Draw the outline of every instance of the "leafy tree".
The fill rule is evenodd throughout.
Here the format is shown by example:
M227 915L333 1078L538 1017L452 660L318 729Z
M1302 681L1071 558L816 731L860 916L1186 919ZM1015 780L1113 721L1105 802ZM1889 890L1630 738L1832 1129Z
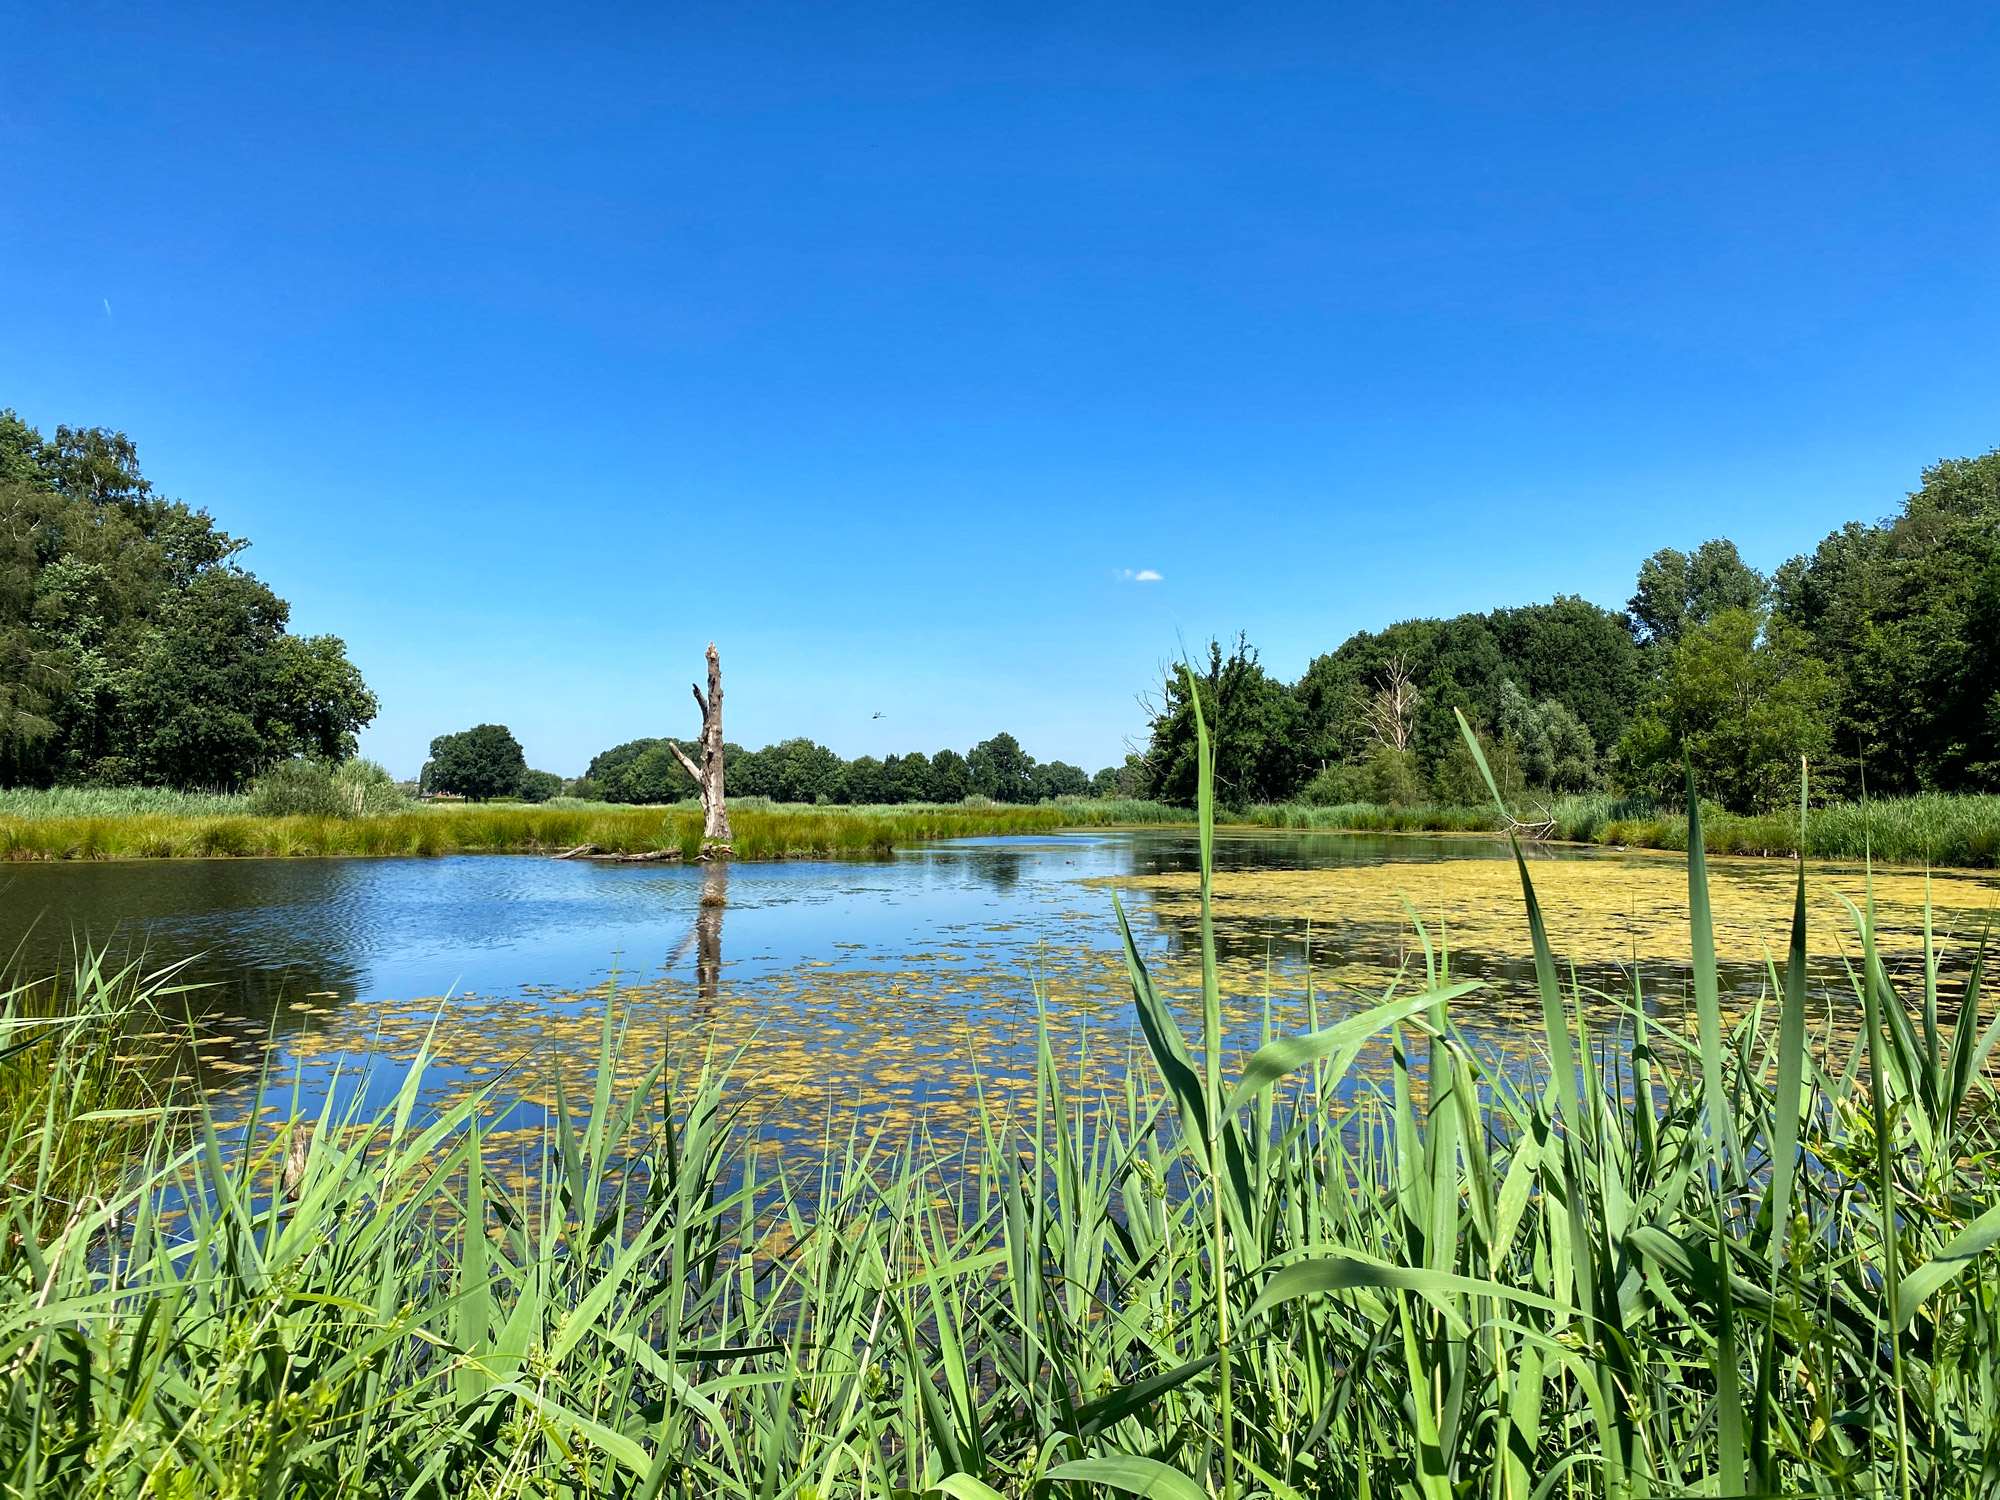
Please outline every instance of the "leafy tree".
M1804 652L1805 636L1784 620L1746 609L1724 609L1704 623L1685 628L1668 653L1655 698L1638 714L1619 747L1629 784L1670 800L1684 794L1682 761L1692 766L1704 795L1712 792L1728 810L1744 813L1785 804L1796 792L1800 756L1818 761L1830 747L1837 684L1824 664Z
M1762 575L1744 563L1734 543L1724 538L1705 541L1691 554L1666 547L1642 562L1635 593L1628 605L1635 631L1643 641L1671 647L1686 629L1706 623L1724 610L1756 611L1765 605L1770 585Z
M921 751L904 756L891 755L885 762L885 780L891 793L887 800L900 803L933 801L933 769L930 757Z
M1455 712L1488 726L1499 722L1502 682L1511 681L1534 701L1557 700L1588 730L1595 745L1615 744L1644 694L1645 671L1628 618L1570 595L1546 603L1436 620L1400 621L1379 632L1360 632L1311 663L1291 692L1298 711L1299 783L1320 766L1360 763L1379 738L1370 712L1395 665L1416 690L1407 748L1414 750L1425 775L1435 775L1461 744Z
M842 800L852 803L868 805L889 803L896 800L894 783L884 762L872 756L864 755L846 763L842 783Z
M504 725L482 724L460 733L443 735L433 740L422 778L426 788L482 801L497 797L517 795L528 770L521 745Z
M1285 684L1264 672L1254 648L1240 635L1225 659L1219 641L1211 641L1207 669L1194 678L1213 749L1217 798L1232 807L1282 799L1301 781L1297 702ZM1177 805L1190 805L1194 799L1197 755L1194 719L1186 677L1177 669L1168 672L1162 685L1162 701L1153 714L1147 760L1151 795Z
M1091 786L1090 777L1079 767L1060 761L1035 763L1031 772L1031 801L1046 801L1065 796L1080 797L1088 794Z
M1908 496L1900 513L1872 527L1852 522L1779 569L1775 588L1778 615L1804 633L1813 652L1828 663L1839 686L1833 745L1852 774L1847 790L1890 793L2000 789L2000 449L1976 458L1942 461L1923 472L1921 489Z
M1556 698L1533 703L1510 679L1502 682L1501 732L1503 761L1518 765L1526 786L1566 792L1583 791L1596 780L1596 749L1588 728Z
M543 803L563 793L564 779L557 774L541 770L530 769L524 771L514 794L523 800L532 803Z
M592 799L625 804L649 804L674 802L693 794L694 783L667 747L664 738L648 737L622 743L593 756L576 791Z
M289 606L233 560L247 544L217 529L208 514L155 495L129 438L106 430L61 428L50 442L10 412L0 412L0 783L146 783L183 787L228 787L246 784L272 763L301 756L336 762L354 754L356 734L376 713L376 702L335 636L301 638L288 634Z
M1002 803L1019 804L1036 800L1033 777L1035 761L1023 751L1014 736L1004 732L976 745L966 756L972 791Z
M1378 742L1371 747L1360 767L1360 783L1367 801L1392 806L1416 804L1426 800L1427 788L1418 759L1413 751Z
M795 803L839 802L846 800L846 765L835 752L806 738L796 737L754 752L745 752L737 760L724 760L731 792L744 796L764 796L780 802Z
M971 771L965 757L956 751L947 748L935 753L930 762L930 800L941 803L960 802L972 792Z

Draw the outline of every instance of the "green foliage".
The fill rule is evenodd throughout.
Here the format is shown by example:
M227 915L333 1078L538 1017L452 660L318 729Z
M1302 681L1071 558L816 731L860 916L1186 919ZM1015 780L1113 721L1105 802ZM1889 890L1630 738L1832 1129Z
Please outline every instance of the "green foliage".
M347 810L335 790L331 768L320 762L294 760L280 762L268 768L257 780L250 791L248 811L257 817L341 817Z
M1367 709L1394 664L1400 664L1419 693L1407 748L1414 749L1429 776L1451 755L1459 740L1454 710L1492 731L1500 716L1502 682L1511 681L1534 702L1558 701L1588 730L1595 745L1615 744L1642 695L1645 671L1627 619L1572 596L1559 596L1549 603L1434 620L1412 620L1354 635L1333 652L1314 659L1292 690L1301 712L1298 734L1318 762L1357 762L1377 736Z
M1360 768L1342 764L1323 768L1300 790L1297 800L1305 805L1315 807L1330 807L1356 804L1366 800L1366 790Z
M605 853L636 854L677 851L690 860L699 856L702 822L698 808L644 809L560 797L540 806L512 803L412 805L368 816L249 817L246 798L214 799L231 810L208 815L122 810L99 815L46 812L9 816L7 803L0 799L0 860L351 855L429 857L457 854L548 854L592 844ZM738 860L886 855L897 849L940 839L1040 833L1070 828L1187 821L1184 812L1150 802L1075 800L1029 806L951 806L778 808L758 798L732 801L733 851Z
M271 818L298 817L348 818L388 816L408 809L409 798L380 763L358 758L333 767L319 761L295 760L279 762L266 770L253 785L245 809L253 816Z
M564 786L564 778L552 772L530 769L523 772L514 794L523 801L531 803L545 803L562 793Z
M246 793L185 792L162 788L116 787L0 788L0 818L23 819L102 819L146 815L164 815L183 818L230 816L247 813L250 799Z
M1216 795L1225 807L1237 808L1281 799L1306 779L1300 758L1299 709L1287 685L1266 673L1254 648L1240 635L1225 658L1220 641L1210 641L1206 671L1191 678L1170 671L1162 683L1160 700L1151 713L1151 741L1146 759L1150 795L1174 805L1193 806L1198 783L1195 693L1212 739Z
M1503 759L1518 766L1521 778L1527 787L1570 793L1589 789L1597 779L1597 751L1588 729L1560 700L1552 698L1534 704L1509 680L1502 680L1499 725L1504 744Z
M247 544L220 531L206 513L158 496L140 471L134 446L122 434L62 427L49 442L9 412L0 413L0 781L15 785L151 785L185 788L241 787L272 762L298 756L335 760L353 754L356 731L372 719L377 705L337 638L288 635L289 607L234 560Z
M1705 623L1688 628L1668 651L1656 696L1635 720L1620 747L1625 780L1631 787L1671 800L1689 764L1703 783L1716 786L1721 802L1730 812L1745 813L1781 805L1796 782L1801 758L1818 762L1831 749L1836 683L1825 665L1802 651L1803 638L1782 619L1742 609L1725 609Z
M431 742L429 759L420 777L425 789L457 795L476 801L518 795L528 770L521 745L504 725L482 724L466 731L440 736Z
M334 767L332 778L335 793L345 817L383 817L406 811L410 806L410 798L405 790L379 762L356 757Z
M1627 606L1636 632L1643 642L1671 647L1686 629L1706 623L1725 610L1761 611L1770 589L1766 578L1743 562L1734 543L1723 538L1704 542L1691 554L1668 548L1659 550L1641 564L1635 593Z
M1681 978L1632 993L1629 1019L1596 1029L1606 1000L1565 979L1525 862L1517 862L1546 1071L1517 1079L1456 1024L1481 987L1454 980L1433 935L1417 928L1412 972L1382 997L1326 1015L1309 989L1306 1030L1237 1054L1213 961L1184 1019L1125 932L1129 986L1150 1069L1087 1084L1045 1029L1029 1109L992 1101L974 1130L887 1139L866 1121L830 1120L818 1146L756 1135L755 1053L621 1079L629 1013L611 997L587 1096L561 1094L525 1158L486 1133L515 1103L488 1087L432 1113L422 1056L379 1113L361 1102L225 1133L199 1113L187 1133L141 1132L132 1172L76 1189L48 1172L52 1131L106 1127L48 1094L8 1114L0 1315L12 1382L0 1415L0 1484L17 1494L732 1497L1037 1496L1084 1484L1155 1496L1604 1497L1762 1495L1986 1500L2000 1465L2000 1279L1991 1003L1975 963L1959 995L1941 997L1935 947L1905 981L1881 961L1867 912L1853 913L1856 1036L1817 1035L1802 873L1791 936L1760 1005L1732 1029L1719 1011L1706 875L1693 858L1687 903L1697 1019L1683 1036L1651 1018L1681 1012ZM1201 947L1213 954L1211 830L1203 816Z
M1414 752L1379 743L1371 746L1359 768L1359 785L1367 800L1378 805L1393 807L1418 804L1427 799L1421 765Z
M960 802L972 794L1006 805L1028 805L1091 792L1092 780L1078 768L1059 761L1040 763L1022 749L1013 736L1003 733L979 744L966 756L951 750L845 761L835 751L800 736L752 751L726 743L724 762L725 788L730 799L761 798L779 805L887 805ZM577 793L613 803L656 804L680 802L698 796L698 790L665 739L640 739L594 756Z
M1778 614L1802 631L1812 652L1830 665L1839 687L1834 742L1843 759L1852 757L1845 789L1895 793L1922 790L2000 790L2000 450L1975 458L1944 461L1923 472L1921 489L1908 496L1900 514L1875 527L1852 522L1779 570L1776 585Z
M614 803L663 804L678 802L698 795L698 788L664 739L644 738L623 743L593 757L577 794ZM740 747L725 746L725 777L729 775L735 755L740 753Z

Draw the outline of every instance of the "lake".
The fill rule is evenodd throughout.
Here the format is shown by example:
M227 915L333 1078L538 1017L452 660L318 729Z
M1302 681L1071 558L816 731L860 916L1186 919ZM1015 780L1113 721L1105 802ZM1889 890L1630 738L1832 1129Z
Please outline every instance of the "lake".
M802 1130L843 1104L962 1118L979 1088L1014 1090L1028 1077L1039 995L1068 1064L1115 1077L1134 1045L1112 894L1123 896L1138 948L1168 991L1185 1001L1195 981L1196 847L1190 829L1164 828L948 842L873 862L609 865L507 856L406 859L179 860L11 865L0 874L0 933L22 974L52 973L85 938L178 970L203 1021L204 1082L240 1093L257 1075L270 1037L282 1080L322 1089L335 1068L374 1058L364 1086L382 1098L427 1035L437 1056L428 1077L436 1094L488 1083L546 1100L558 1074L573 1084L594 1064L607 1001L629 1029L621 1075L656 1057L742 1051L736 1070L771 1125ZM1453 974L1489 982L1454 1012L1471 1037L1498 1055L1530 1051L1538 1026L1517 877L1504 842L1481 838L1223 832L1217 839L1217 934L1238 1042L1255 1044L1267 994L1279 1028L1304 1024L1307 950L1323 1015L1354 1007L1379 992L1405 963L1423 973L1409 910L1450 950ZM1648 1008L1677 1019L1686 994L1685 862L1680 856L1544 846L1531 863L1555 939L1588 983L1628 995L1633 964L1648 976ZM1739 860L1714 862L1719 954L1739 1008L1762 987L1765 949L1784 951L1794 865ZM1995 897L1991 872L1942 876L1931 890L1941 929L1959 942ZM1822 977L1836 981L1841 894L1861 895L1855 871L1814 871L1813 912ZM1922 881L1906 872L1876 878L1888 946L1906 956L1921 932Z

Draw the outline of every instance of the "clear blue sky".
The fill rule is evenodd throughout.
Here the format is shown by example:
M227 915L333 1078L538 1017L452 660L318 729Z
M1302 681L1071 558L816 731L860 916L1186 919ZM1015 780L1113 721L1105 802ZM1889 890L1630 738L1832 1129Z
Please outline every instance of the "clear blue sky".
M1646 552L1726 533L1768 568L1845 520L1888 512L1927 462L2000 444L2000 12L1989 6L1064 6L434 6L8 6L0 54L0 401L32 420L125 428L157 482L256 542L246 561L294 603L295 628L341 634L383 701L363 749L408 775L433 735L487 719L512 725L537 765L572 774L614 741L693 728L688 685L712 636L725 652L732 740L808 734L847 754L967 745L1004 727L1040 757L1104 765L1144 723L1134 700L1180 641L1243 629L1287 678L1357 627L1574 592L1618 606Z

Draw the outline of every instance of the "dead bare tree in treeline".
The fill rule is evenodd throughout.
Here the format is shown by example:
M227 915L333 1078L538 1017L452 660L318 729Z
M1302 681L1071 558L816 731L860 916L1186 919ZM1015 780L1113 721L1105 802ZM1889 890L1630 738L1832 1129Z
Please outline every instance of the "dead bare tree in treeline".
M1362 704L1362 715L1375 739L1385 746L1400 751L1409 750L1414 727L1414 715L1423 698L1409 672L1407 659L1400 654L1391 658L1384 668L1382 685Z
M671 738L667 743L698 784L704 812L703 856L729 854L732 836L724 794L724 745L722 721L723 694L718 654L713 641L707 647L708 689L706 696L698 684L691 689L702 714L699 765Z

